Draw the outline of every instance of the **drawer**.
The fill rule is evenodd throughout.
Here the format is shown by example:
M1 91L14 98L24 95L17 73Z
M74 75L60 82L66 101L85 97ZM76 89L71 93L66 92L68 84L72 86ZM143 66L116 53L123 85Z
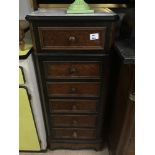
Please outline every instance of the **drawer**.
M57 127L94 127L96 126L97 116L95 115L53 115L55 116L51 116L51 120L52 126Z
M94 129L81 129L73 128L67 129L63 128L59 129L61 128L56 128L52 129L52 138L59 139L95 139L96 137L96 130Z
M53 82L47 82L47 88L49 96L54 97L99 97L100 93L100 82L57 82L51 83Z
M106 27L38 27L40 43L40 46L41 50L50 50L55 49L59 50L64 49L70 50L68 49L81 50L91 50L89 49L96 50L103 50L104 48L105 39Z
M98 101L96 100L80 100L58 99L51 99L49 102L50 112L53 113L90 113L97 112L97 107Z
M100 62L90 62L88 61L82 62L78 61L80 62L44 62L45 75L47 79L54 78L62 78L60 79L67 78L99 78L100 74Z

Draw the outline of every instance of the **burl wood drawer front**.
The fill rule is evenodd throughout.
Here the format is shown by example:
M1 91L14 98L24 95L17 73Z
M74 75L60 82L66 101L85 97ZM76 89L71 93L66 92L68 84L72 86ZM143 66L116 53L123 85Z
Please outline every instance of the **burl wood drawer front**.
M75 129L77 128L71 129L65 129L55 128L57 129L52 129L52 134L53 132L52 136L53 134L52 138L59 139L95 139L96 137L96 130L94 129Z
M98 101L96 100L73 100L65 99L67 100L63 99L52 99L49 101L50 111L52 113L88 113L86 112L90 113L97 112L97 107Z
M55 82L53 83L47 82L47 88L49 96L56 97L98 97L100 93L100 82Z
M98 62L89 62L85 61L87 62L44 62L44 68L45 70L46 78L50 79L51 78L99 78L100 74L100 63Z
M97 116L93 115L54 115L56 116L51 116L51 120L52 126L57 127L95 127L96 125Z
M41 49L46 50L59 49L57 50L64 49L68 49L81 50L79 49L86 50L91 50L89 49L97 50L102 49L103 51L104 47L105 38L106 28L104 27L38 27Z

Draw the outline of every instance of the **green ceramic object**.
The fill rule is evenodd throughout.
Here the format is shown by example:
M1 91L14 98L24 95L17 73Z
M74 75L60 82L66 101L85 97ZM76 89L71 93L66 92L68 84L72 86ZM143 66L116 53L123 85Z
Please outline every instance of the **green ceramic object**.
M69 7L67 10L68 15L70 12L71 14L75 13L76 14L81 13L85 14L86 13L94 13L94 10L91 10L88 4L83 0L75 0Z

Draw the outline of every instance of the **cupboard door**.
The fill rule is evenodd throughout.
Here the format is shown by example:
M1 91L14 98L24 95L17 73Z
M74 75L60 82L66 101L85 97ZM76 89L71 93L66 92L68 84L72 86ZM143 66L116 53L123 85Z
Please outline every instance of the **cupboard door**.
M40 150L40 146L38 137L37 132L35 125L31 108L30 103L28 96L27 90L24 88L19 88L19 150L22 151L38 151Z

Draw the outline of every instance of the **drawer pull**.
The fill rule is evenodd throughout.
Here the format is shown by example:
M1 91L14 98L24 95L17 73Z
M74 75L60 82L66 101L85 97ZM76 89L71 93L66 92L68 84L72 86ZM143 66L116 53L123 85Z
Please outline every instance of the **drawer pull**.
M72 124L73 126L77 126L77 123L79 123L75 120L73 120Z
M76 93L77 89L75 88L71 88L70 93Z
M73 105L72 108L72 110L77 110L77 106L75 105Z
M69 39L70 42L75 42L76 39L75 36L70 36Z
M69 73L72 74L77 72L77 69L75 67L71 67L70 69L69 67Z
M72 136L73 138L77 138L77 133L78 132L74 131Z

